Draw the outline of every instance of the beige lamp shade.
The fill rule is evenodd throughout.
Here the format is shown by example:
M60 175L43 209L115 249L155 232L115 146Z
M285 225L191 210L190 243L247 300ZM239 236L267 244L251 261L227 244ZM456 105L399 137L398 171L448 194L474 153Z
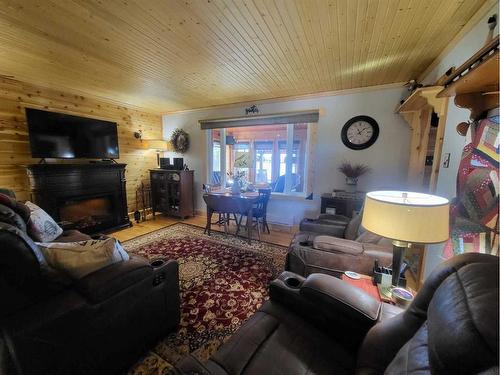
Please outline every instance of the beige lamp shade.
M169 141L166 141L162 139L153 139L149 140L146 140L148 149L153 149L159 151L172 151L173 149Z
M367 193L364 207L362 221L362 225L366 230L387 238L410 243L437 243L446 241L449 236L449 201L445 198L433 195L412 192L392 191L375 191Z

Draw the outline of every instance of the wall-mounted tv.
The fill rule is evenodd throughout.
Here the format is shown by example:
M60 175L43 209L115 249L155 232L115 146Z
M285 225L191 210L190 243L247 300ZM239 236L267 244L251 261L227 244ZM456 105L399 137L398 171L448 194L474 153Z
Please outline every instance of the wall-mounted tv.
M35 109L26 108L26 114L28 123L31 152L33 158L62 158L66 159L81 158L91 158L114 159L119 158L119 152L117 130L117 124L113 122L63 114Z

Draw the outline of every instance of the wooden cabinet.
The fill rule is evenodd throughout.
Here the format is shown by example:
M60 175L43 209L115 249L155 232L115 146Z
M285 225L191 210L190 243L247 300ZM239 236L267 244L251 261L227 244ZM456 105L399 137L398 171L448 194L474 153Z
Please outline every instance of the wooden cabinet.
M194 204L193 187L194 171L165 170L161 169L150 170L152 202L153 213L157 212L161 212L168 215L184 218L190 216L194 216Z
M349 218L353 216L353 212L358 212L360 211L364 201L364 194L352 194L352 197L345 196L341 197L334 196L331 194L327 193L321 195L321 213L326 213L326 208L335 208L335 214L342 215L349 217Z

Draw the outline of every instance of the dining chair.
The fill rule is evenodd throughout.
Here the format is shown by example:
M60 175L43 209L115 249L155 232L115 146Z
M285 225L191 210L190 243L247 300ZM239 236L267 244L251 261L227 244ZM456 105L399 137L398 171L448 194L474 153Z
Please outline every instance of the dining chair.
M230 221L234 221L236 225L238 224L238 220L235 213L232 218L230 214L225 214L221 212L218 212L218 220L214 222L212 222L212 224L216 224L220 226L222 225L226 225L226 226L230 224ZM203 184L202 187L203 192L207 194L211 192L214 187L214 185L210 184Z
M271 195L272 189L268 188L262 188L258 189L259 195L259 199L255 203L253 209L253 220L252 227L257 229L258 237L260 241L261 226L263 231L267 231L268 234L270 234L270 230L267 221L267 208L269 200ZM237 233L241 226L242 219L245 214L241 214L237 227Z
M249 210L241 200L234 197L229 197L224 195L208 194L204 194L203 198L207 206L207 221L204 233L208 233L210 236L211 229L211 225L214 224L224 225L224 232L228 234L228 225L232 219L234 220L237 226L237 234L239 231L239 225L236 214L241 214ZM213 213L219 213L219 220L213 223L211 221Z

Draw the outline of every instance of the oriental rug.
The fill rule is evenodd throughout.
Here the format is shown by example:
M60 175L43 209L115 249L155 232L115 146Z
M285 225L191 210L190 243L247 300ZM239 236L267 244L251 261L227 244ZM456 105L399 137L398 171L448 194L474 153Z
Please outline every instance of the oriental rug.
M179 223L122 243L124 247L129 253L135 253L150 259L161 258L176 259L179 263L181 302L181 319L179 329L161 340L130 370L129 374L164 374L187 353L191 353L201 360L205 360L268 299L268 283L283 271L286 252L286 247L263 242L252 241L250 245L244 239L218 232L212 232L211 236L203 234L203 229L189 224Z

